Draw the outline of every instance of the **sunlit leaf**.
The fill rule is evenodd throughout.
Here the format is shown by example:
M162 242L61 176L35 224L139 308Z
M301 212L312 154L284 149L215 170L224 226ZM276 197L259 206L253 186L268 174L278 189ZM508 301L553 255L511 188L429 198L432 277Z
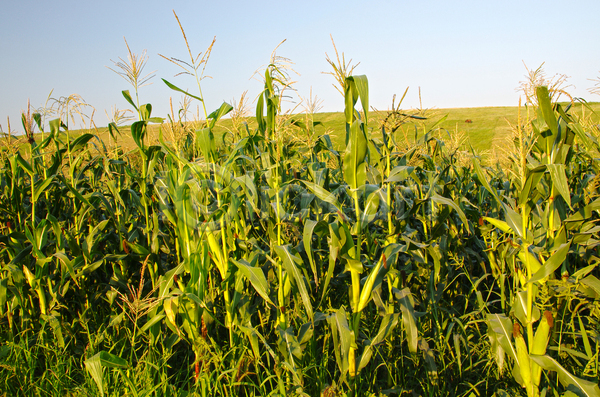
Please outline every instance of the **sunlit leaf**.
M556 372L561 383L565 387L573 386L575 387L586 396L592 397L596 397L600 396L600 389L597 383L592 382L578 378L569 372L552 357L545 355L543 356L531 355L531 359L543 368L547 370Z

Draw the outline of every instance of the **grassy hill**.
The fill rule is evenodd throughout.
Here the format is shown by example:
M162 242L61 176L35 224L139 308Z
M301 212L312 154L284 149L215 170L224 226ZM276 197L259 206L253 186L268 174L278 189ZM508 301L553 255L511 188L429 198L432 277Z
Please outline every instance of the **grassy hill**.
M512 128L517 125L519 107L489 107L455 108L402 111L406 114L413 114L426 118L422 120L408 119L395 130L394 139L401 145L405 140L414 141L415 130L419 136L433 127L440 138L446 140L454 140L466 149L473 148L484 155L502 156L502 148L509 144ZM314 113L313 120L322 123L314 129L317 135L329 134L335 146L339 149L343 148L345 133L345 121L343 112ZM600 123L600 103L576 103L570 112L588 120L585 123L596 124ZM381 124L388 114L388 111L374 111L369 113L369 128L373 138L380 137ZM127 151L133 149L135 145L130 135L129 126L120 127L121 135L116 142ZM71 132L74 136L86 132L93 133L108 146L114 144L109 138L108 128L99 128L89 131L76 130ZM215 130L215 134L235 133L234 121L230 119L222 119ZM148 144L158 143L159 126L155 124L149 128ZM168 124L163 124L163 135L165 140L170 141L175 139ZM288 125L287 132L292 136L301 138L303 133ZM247 122L251 131L256 125L253 117L237 121L237 123ZM528 108L521 107L521 116L523 123L528 119ZM284 116L292 119L306 121L306 114ZM194 123L188 123L187 128L195 129ZM390 125L385 129L390 132ZM535 117L531 112L530 117Z

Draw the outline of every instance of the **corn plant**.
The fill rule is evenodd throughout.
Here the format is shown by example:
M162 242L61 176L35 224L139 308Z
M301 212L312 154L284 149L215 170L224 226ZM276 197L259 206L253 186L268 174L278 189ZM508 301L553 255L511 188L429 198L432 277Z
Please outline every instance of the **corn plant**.
M570 227L568 210L573 211L573 203L567 175L567 168L573 155L572 144L576 134L573 119L558 105L552 107L546 86L539 86L537 90L537 117L531 124L535 140L531 155L527 160L527 166L521 166L521 186L512 205L501 200L499 193L488 184L477 162L476 169L478 176L488 191L493 195L504 214L504 220L487 217L482 217L504 233L511 235L517 252L514 260L516 282L511 311L518 321L512 324L510 319L498 314L488 314L488 321L492 343L498 362L502 363L505 352L514 360L513 375L526 391L528 396L539 396L542 369L556 371L565 386L573 386L587 395L597 395L600 391L597 385L573 376L552 358L547 353L550 336L558 308L551 306L541 314L543 301L547 299L548 290L557 287L561 282L552 280L555 270L561 268L562 278L566 281L569 277L569 270L574 274L578 269L578 259L568 260L569 253L574 251L576 244L586 243L581 239L574 239L574 228ZM581 221L586 221L585 213L591 216L592 206L581 206L584 216L577 216ZM537 321L537 327L534 333L534 325Z
M236 120L235 134L222 134L219 125L233 108L226 102L209 114L200 85L214 41L206 51L185 62L168 57L193 76L198 88L194 94L165 80L167 86L188 98L167 124L127 90L121 93L139 117L130 127L135 150L108 150L89 130L78 136L63 117L45 124L41 115L26 113L23 118L27 141L0 156L0 394L15 395L55 390L57 394L204 395L513 395L598 395L599 346L598 213L600 199L597 157L600 149L593 124L572 115L568 106L553 104L544 88L538 88L534 119L519 123L511 170L487 163L473 152L468 162L440 126L444 119L424 125L424 113L405 112L395 105L377 128L369 104L369 81L338 59L334 72L344 99L341 143L320 125L316 115L288 117L282 110L284 91L292 87L284 67L274 55L266 68L253 119ZM181 117L192 99L203 105L203 119L189 124ZM115 122L109 130L112 140L125 130ZM151 123L160 129L158 143L149 138ZM177 141L173 128L186 132L185 140ZM414 130L414 138L401 134L404 127ZM44 134L41 140L33 133L35 128Z

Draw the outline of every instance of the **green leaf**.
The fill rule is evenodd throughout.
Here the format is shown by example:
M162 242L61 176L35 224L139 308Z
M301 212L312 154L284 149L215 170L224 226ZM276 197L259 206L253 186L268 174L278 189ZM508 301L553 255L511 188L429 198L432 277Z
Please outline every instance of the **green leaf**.
M458 214L460 218L463 223L464 227L468 234L470 234L470 230L468 221L464 213L460 207L453 201L447 198L441 196L436 193L430 198L435 202L439 204L443 204L449 206L455 210Z
M297 256L292 254L290 251L289 244L284 246L276 246L275 251L281 259L286 272L292 276L299 291L303 303L310 319L312 320L314 316L310 296L307 289L303 275L298 266L303 264L302 259Z
M66 186L80 202L86 204L86 206L90 206L90 204L88 200L77 190L67 181L65 177L59 174L58 178L60 179L64 186Z
M594 354L590 345L589 340L588 334L586 330L586 328L578 312L577 316L582 339L587 357L588 360L592 360Z
M0 281L0 315L3 315L4 306L7 300L8 280L8 278L1 278Z
M412 296L410 290L407 286L395 295L399 302L402 315L402 320L404 328L406 332L409 351L414 354L416 354L418 345L418 330L416 324L416 318L414 310L414 306Z
M594 397L600 396L600 389L596 383L581 379L574 376L563 367L554 359L546 355L542 356L534 355L530 355L531 359L541 367L549 371L556 371L561 384L566 388L570 386L573 386L580 390L585 396Z
M402 182L407 179L414 170L415 166L408 166L402 165L404 166L397 166L392 169L389 176L384 182Z
M527 242L532 243L532 234L527 229L523 230L523 221L521 215L505 204L501 203L505 213L505 218L507 223L512 230L520 237Z
M92 378L95 382L100 392L100 395L103 396L104 394L103 381L103 373L102 366L99 353L84 361L85 367L90 374Z
M86 368L96 383L102 396L104 392L103 387L102 367L110 368L127 369L129 366L127 361L117 356L105 351L101 351L84 362Z
M162 79L168 87L172 89L173 90L180 92L184 94L200 101L203 102L203 99L199 97L193 95L172 84L166 80L164 79Z
M565 260L569 250L570 246L570 242L567 242L556 249L556 250L550 257L542 266L532 277L527 283L533 283L544 279L553 273Z
M144 121L138 121L134 122L131 126L131 131L132 137L137 146L141 149L143 149L144 145L143 140L146 134L147 125L147 121L143 120Z
M78 137L72 141L70 145L71 149L72 152L76 151L84 147L94 136L93 134L87 133Z
M373 352L375 346L383 342L392 331L397 326L399 314L395 313L393 314L389 314L384 317L377 333L373 339L367 343L360 358L358 366L357 371L359 371L365 367L371 359Z
M375 267L371 271L361 290L359 300L358 307L356 311L357 313L362 311L366 306L371 299L372 292L375 281L383 265L384 260L385 256L382 256ZM387 269L384 269L384 272L387 272Z
M264 99L266 90L262 92L257 101L256 110L256 119L258 126L258 131L262 133L261 134L265 133L267 128L267 124L266 120L264 116Z
M338 201L335 195L331 193L322 187L312 182L306 181L302 181L303 184L316 195L319 199L328 203L332 205L341 213L343 213L341 204Z
M127 101L127 102L133 106L135 110L139 112L139 110L138 108L132 99L132 98L128 90L124 90L123 92L122 90L122 94Z
M383 188L376 189L378 190L368 192L371 189L365 189L365 194L367 194L366 202L364 208L364 209L361 213L361 220L360 224L363 229L369 225L376 217L381 202L385 202L385 197L383 194Z
M257 205L259 195L256 186L254 182L253 177L247 174L242 175L242 176L234 178L240 185L244 191L244 196L246 201L252 208L255 212L259 212Z
M489 325L487 330L488 337L490 341L491 347L491 352L498 367L498 372L502 375L505 364L505 350L499 342L499 335L495 333Z
M161 321L165 316L165 313L163 312L154 316L142 326L140 330L143 332L144 332L154 325Z
M571 201L570 190L569 188L565 170L565 166L562 164L548 164L547 167L551 176L553 186L558 192L562 197L572 210Z
M600 280L594 276L593 275L590 275L579 282L594 290L599 297L600 295Z
M304 224L303 237L303 243L306 255L307 255L315 280L315 284L318 288L318 277L317 270L314 258L312 246L312 237L316 229L321 231L320 235L328 232L328 228L327 224L323 221L319 221L319 222L308 219Z
M34 172L33 168L28 161L23 158L20 153L21 152L17 152L16 159L19 164L30 176L34 176Z
M519 320L521 324L527 324L527 313L528 309L527 298L527 291L519 291L516 295L512 307L511 313ZM541 314L539 310L534 304L532 314L532 321L535 322L539 319Z
M203 155L206 162L213 163L217 161L216 146L213 131L209 128L205 128L196 130L196 138L200 149Z
M56 137L57 137L60 131L61 122L60 118L58 118L51 120L49 123L51 136Z
M492 188L487 180L479 162L478 158L474 157L473 160L474 169L475 169L477 177L479 181L484 187L496 200L500 205L502 203L501 202L495 189Z
M526 250L525 247L518 252L518 257L521 261L523 264L527 265L527 261L529 261L529 263L528 263L531 268L532 273L535 274L542 266L538 259L530 250Z
M513 229L505 222L504 221L493 218L487 217L483 217L484 220L490 223L495 227L501 230L502 232L511 234L514 233Z
M358 120L351 125L348 143L344 154L343 165L343 171L344 179L351 189L356 189L366 183L366 159L368 148L368 142L365 135L362 122Z
M511 320L507 317L503 315L499 314L494 314L488 313L486 318L488 327L488 333L490 330L495 333L498 339L498 343L501 345L505 352L507 352L511 358L511 359L516 360L517 355L514 347L511 341L513 333L513 324Z
M303 351L294 332L292 326L284 330L280 328L278 329L279 337L279 351L283 354L291 363L293 359L292 355L297 358L301 359L303 355Z
M417 318L415 314L413 298L409 288L407 287L400 291L394 290L395 297L400 305L400 310L402 313L402 324L406 333L406 337L408 344L408 349L411 353L416 354L419 340L419 332L417 328Z
M577 123L569 123L569 128L575 132L580 141L582 141L586 148L588 152L592 152L598 148L598 141L592 136L588 133L585 132L581 124Z
M37 201L39 197L44 191L52 182L54 178L54 176L50 176L52 177L47 178L41 182L37 184L37 185L34 189L33 201L35 202Z
M105 351L101 351L96 355L99 355L101 363L103 367L112 368L119 368L126 369L130 367L127 361L113 354L109 353Z
M218 109L214 111L207 117L211 119L210 126L209 128L213 128L218 120L233 110L233 107L229 104L225 102L223 102L223 104Z
M419 349L423 351L426 367L427 367L429 380L436 385L438 378L438 374L434 351L430 348L429 344L425 338L421 338L418 345Z
M531 199L533 192L540 180L544 174L546 169L546 165L541 165L533 169L528 170L528 175L519 195L519 204L521 205L525 203Z
M552 147L555 138L558 134L557 121L551 102L548 87L544 86L537 86L536 89L536 94L538 101L538 105L541 110L542 115L545 122L550 129L552 135L543 138L544 141L546 141L546 154L550 156L550 150Z
M348 372L349 366L349 354L351 345L355 343L353 331L349 328L345 310L342 307L333 314L326 318L331 327L334 344L335 355L338 366L343 376Z
M238 261L231 259L233 263L237 266L240 271L244 276L250 282L254 288L263 299L273 306L276 306L272 301L269 296L269 285L264 274L263 270L259 267L253 266L245 260L241 259Z
M141 118L144 121L148 121L150 118L152 110L152 105L150 104L144 104L140 106L139 111Z
M75 274L73 266L73 261L69 260L63 249L62 251L54 253L53 256L59 259L63 264L66 268L69 275L75 280Z
M366 75L358 75L349 77L354 82L358 96L358 99L360 99L365 119L365 123L368 123L369 99L369 95L368 80Z
M116 123L114 122L112 122L108 124L109 133L112 139L116 141L117 133L120 137L121 136L121 132L120 132L118 127ZM116 131L116 135L115 133Z

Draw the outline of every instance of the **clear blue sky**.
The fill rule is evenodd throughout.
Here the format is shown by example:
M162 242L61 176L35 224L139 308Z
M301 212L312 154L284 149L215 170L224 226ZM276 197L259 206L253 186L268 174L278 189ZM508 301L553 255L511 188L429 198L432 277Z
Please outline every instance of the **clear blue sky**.
M120 109L129 107L119 92L132 87L105 66L113 66L111 59L126 58L125 36L133 52L140 53L145 49L149 57L145 72L157 71L152 85L140 89L140 101L153 104L155 116L166 116L170 97L176 107L182 96L167 88L159 78L164 78L197 95L194 79L186 76L173 77L179 70L157 54L188 59L187 51L172 10L179 15L193 52L204 51L215 35L217 39L205 73L213 78L202 81L209 112L225 101L231 102L247 90L252 101L261 90L261 82L250 79L256 69L267 63L274 48L286 38L277 55L292 59L298 72L296 90L307 98L310 88L323 102L323 111L343 110L343 99L333 86L333 77L321 73L330 71L324 53L335 56L329 35L333 35L338 49L359 65L354 73L368 75L371 105L379 109L389 108L393 94L401 95L410 86L404 107L418 107L418 88L421 87L423 106L429 108L517 105L519 93L515 90L527 72L523 64L535 69L543 62L547 77L559 73L569 75L572 95L592 100L600 99L588 91L600 73L600 52L597 44L600 37L600 1L490 1L293 1L117 1L22 0L4 2L0 16L0 124L6 132L6 116L10 117L12 129L21 130L20 112L26 108L28 98L35 109L41 107L52 89L55 98L76 93L96 109L95 120L99 127L108 123L104 111L116 104Z

